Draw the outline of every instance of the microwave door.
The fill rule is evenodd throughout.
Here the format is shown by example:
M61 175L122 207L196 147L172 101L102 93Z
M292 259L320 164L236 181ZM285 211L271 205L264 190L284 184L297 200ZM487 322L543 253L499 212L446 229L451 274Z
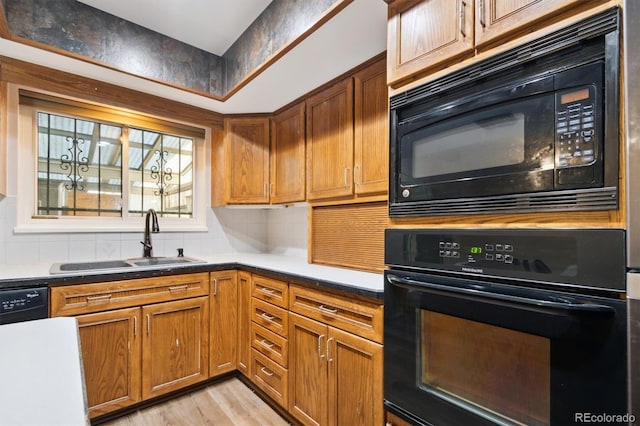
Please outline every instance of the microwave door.
M553 189L555 153L554 145L555 135L554 117L555 99L553 94L528 97L473 111L434 123L408 123L397 139L400 154L398 188L399 194L409 202L413 196L418 200L469 197L490 194L540 191Z

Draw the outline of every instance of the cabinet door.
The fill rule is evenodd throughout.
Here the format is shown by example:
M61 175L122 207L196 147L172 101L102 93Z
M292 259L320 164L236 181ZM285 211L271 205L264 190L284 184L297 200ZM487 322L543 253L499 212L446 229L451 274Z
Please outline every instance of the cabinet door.
M388 169L389 153L388 142L389 138L388 123L388 91L386 81L386 65L384 61L380 61L354 75L355 90L354 153L354 171L355 193L359 195L377 193L385 193L388 189Z
M382 345L367 340L343 331L329 327L326 356L328 365L328 407L329 411L328 420L328 425L383 425L384 414L383 403L383 354Z
M476 46L479 46L495 40L516 30L521 29L537 20L556 14L569 8L590 3L594 6L599 1L569 0L476 0L477 16L475 27Z
M270 195L271 203L287 203L304 201L305 197L305 104L301 103L273 117L271 123L271 164Z
M306 425L327 425L327 397L328 393L327 376L326 350L328 326L295 314L290 313L289 348L289 412L302 423Z
M269 175L269 118L240 118L238 119L225 119L226 169L228 173L225 180L227 199L227 203L269 203L268 189Z
M353 181L352 176L353 162L353 82L350 77L311 97L307 101L307 199L310 200L353 195Z
M239 371L247 377L251 377L251 373L250 369L251 363L251 274L244 271L238 271L237 279L238 289L238 355L237 367Z
M131 308L77 316L87 397L90 417L95 417L131 405L140 401L141 362L140 308Z
M146 306L142 308L143 320L143 358L142 393L143 399L154 397L206 379L208 375L209 362L208 357L209 350L208 343L209 325L208 321L209 315L208 297L200 297Z
M473 54L474 41L473 28L473 0L398 0L389 6L387 57L388 65L388 78L390 84L395 83L419 72L440 65L457 57Z
M211 295L209 299L211 313L210 330L210 358L209 375L214 376L235 370L237 358L236 347L238 338L237 334L238 330L237 311L238 300L237 271L231 271L211 272Z

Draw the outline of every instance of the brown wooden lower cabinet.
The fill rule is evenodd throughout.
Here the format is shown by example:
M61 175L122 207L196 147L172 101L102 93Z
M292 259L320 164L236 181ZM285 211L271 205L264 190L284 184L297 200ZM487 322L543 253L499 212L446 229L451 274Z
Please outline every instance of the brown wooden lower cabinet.
M384 415L382 403L383 397L382 377L383 359L382 345L299 315L290 312L289 353L289 412L305 425L378 425L383 423Z
M131 308L77 316L86 390L90 416L95 417L139 402L141 397L140 391L141 383L141 333L139 325L141 324L141 308Z
M209 273L201 273L55 287L51 289L51 317L75 315L78 322L89 414L93 418L178 389L209 378Z
M237 281L238 289L238 325L237 356L238 354L237 367L239 372L250 378L251 376L251 317L252 313L251 308L251 274L245 271L238 271Z
M194 298L146 306L142 308L143 319L142 398L147 399L199 382L208 378L209 349L208 344L209 302L208 297Z
M210 298L211 319L210 334L210 360L209 373L211 377L236 370L237 365L238 299L237 270L212 272L210 276L210 283L211 287Z

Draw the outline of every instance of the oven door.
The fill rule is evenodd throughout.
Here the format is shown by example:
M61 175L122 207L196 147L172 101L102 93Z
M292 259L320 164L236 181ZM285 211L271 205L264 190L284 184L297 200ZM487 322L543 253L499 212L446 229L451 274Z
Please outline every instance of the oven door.
M622 300L519 287L481 281L391 270L385 273L384 394L386 408L416 424L441 425L488 425L492 424L559 425L578 424L590 413L622 415L626 412L626 304Z

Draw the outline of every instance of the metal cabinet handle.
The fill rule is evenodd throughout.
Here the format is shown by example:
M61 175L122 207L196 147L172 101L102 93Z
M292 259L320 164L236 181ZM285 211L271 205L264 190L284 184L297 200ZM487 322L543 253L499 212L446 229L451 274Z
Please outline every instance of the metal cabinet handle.
M333 359L330 355L330 343L335 339L333 338L328 338L326 344L326 352L327 362L332 362L333 360Z
M107 302L111 300L112 294L100 294L102 295L88 296L86 298L87 303L92 303Z
M267 348L268 349L272 349L274 345L274 344L269 342L265 339L262 339L259 343L263 346Z
M184 284L186 285L172 286L171 287L170 285L169 290L171 293L181 291L187 291L188 289L188 285Z
M466 5L465 1L461 0L460 2L459 21L460 28L460 32L463 37L466 37L465 25Z
M261 370L262 373L270 377L274 375L275 374L267 369L265 368L267 367L262 367Z
M217 294L218 287L218 283L217 278L214 278L214 283L213 296L216 296Z
M264 319L271 322L272 321L276 318L275 317L264 312L259 315L259 316Z
M334 308L330 308L326 307L323 303L323 305L320 305L318 308L321 312L329 314L336 314L338 311L338 309Z
M318 348L318 354L320 359L324 358L325 356L322 350L322 339L326 336L324 335L319 335L318 338L318 345L317 350Z
M478 13L480 17L480 21L479 19L480 24L483 28L486 27L484 5L484 1L482 0L478 0Z
M275 290L264 287L263 287L258 291L263 294L269 296L273 296L275 292Z

